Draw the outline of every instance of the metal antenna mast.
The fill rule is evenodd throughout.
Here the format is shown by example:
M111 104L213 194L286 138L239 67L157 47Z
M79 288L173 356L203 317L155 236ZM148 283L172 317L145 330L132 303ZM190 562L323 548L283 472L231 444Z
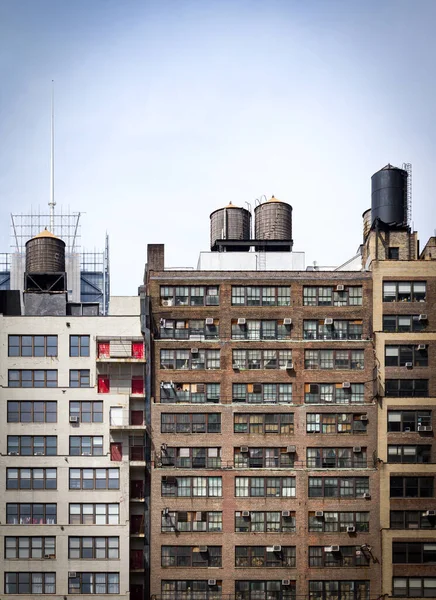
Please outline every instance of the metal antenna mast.
M50 200L49 204L50 210L50 231L54 234L54 208L56 204L54 197L54 80L52 80L51 107L51 149L50 172Z

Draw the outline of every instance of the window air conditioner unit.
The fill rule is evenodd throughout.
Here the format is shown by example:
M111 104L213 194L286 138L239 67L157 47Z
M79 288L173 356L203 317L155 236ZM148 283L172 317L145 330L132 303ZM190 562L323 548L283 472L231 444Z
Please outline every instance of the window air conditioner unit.
M405 365L406 368L411 369L413 368L413 363L411 362L406 362Z
M205 324L208 325L213 325L214 323L214 319L212 318L206 318L205 320Z
M418 344L417 346L417 350L420 351L425 351L426 349L426 345L424 344Z
M77 416L70 416L69 419L70 423L78 423L79 421L79 417Z
M353 449L353 453L360 453L362 450L363 449L359 446L354 446Z
M237 323L239 325L245 325L246 323L246 319L244 318L238 318Z
M429 432L433 431L433 427L431 426L427 426L419 425L417 428L418 432Z
M436 510L428 510L424 512L424 516L436 516Z
M242 517L248 517L246 518L250 517L250 511L242 511Z
M315 511L315 517L320 518L324 516L324 512L322 511Z
M360 420L363 421L368 421L368 415L366 414L364 414L360 416Z
M172 306L172 302L174 301L170 300L162 300L162 306L163 306L167 307Z
M351 387L351 383L349 382L343 382L342 384L342 388L345 389L350 389Z
M267 552L281 552L281 545L273 545L275 546L271 546L267 547Z
M325 318L324 321L324 325L333 325L333 318Z
M324 547L324 551L327 552L340 552L340 546L338 545L331 545L333 546L328 546Z
M208 546L199 546L199 552L204 553L208 551Z
M82 456L91 456L91 453L89 452L82 452Z
M371 498L371 494L369 492L365 492L363 495L364 500L365 499L369 499Z
M44 558L47 559L54 559L55 557L55 555L53 554L44 554Z
M296 453L296 446L294 445L290 445L292 446L287 446L286 451L288 453Z
M363 554L364 553L360 550L356 550L356 554L355 552L356 557L361 557Z
M239 370L240 368L238 364L237 363L233 363L232 366L233 370Z
M283 323L285 325L291 325L292 323L292 318L284 318Z
M411 428L409 427L405 427L403 431L404 432L411 432Z
M10 451L12 452L8 452L8 456L17 456L20 454L16 451Z
M214 579L208 579L208 585L211 586L215 586L216 584L216 580Z
M293 361L287 361L286 364L286 369L289 370L293 370L294 368Z
M199 352L198 348L191 348L191 354L198 354Z
M290 517L290 513L291 515L290 511L286 510L284 510L283 512L282 510L282 514L281 512L282 517Z
M356 529L355 526L347 526L347 533L355 533Z
M282 582L282 586L289 586L290 584L290 580L288 579L283 579Z
M76 576L76 572L68 572L68 577L71 578L75 578Z
M34 452L34 456L44 456L44 452L42 451L36 451L38 452Z
M243 453L248 453L249 450L247 446L241 446L240 448L240 452Z
M336 291L343 291L345 290L345 286L341 284L338 284L336 287Z
M332 402L333 402L333 398L328 396L327 396L324 401L327 403Z
M420 314L418 318L419 321L427 321L428 319L428 318L427 314Z

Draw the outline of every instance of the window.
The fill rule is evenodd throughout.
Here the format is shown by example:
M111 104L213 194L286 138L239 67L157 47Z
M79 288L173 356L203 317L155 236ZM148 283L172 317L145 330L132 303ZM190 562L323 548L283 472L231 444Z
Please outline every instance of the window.
M120 594L120 580L119 573L106 573L102 572L96 573L85 572L77 573L75 577L68 577L68 594Z
M433 477L412 477L390 476L390 496L392 497L407 498L405 497L415 498L419 497L424 498L428 498L433 497L434 493L433 487L434 483Z
M393 596L406 597L436 597L436 577L393 577Z
M356 498L362 498L364 494L369 494L369 477L309 477L309 497Z
M160 369L190 370L220 369L220 350L189 349L184 350L160 350Z
M160 338L163 339L192 340L202 341L207 340L214 340L219 339L219 319L213 319L213 324L207 324L204 319L187 320L169 319L165 319L161 318L159 323L160 329Z
M68 537L68 558L72 560L75 559L92 559L119 560L119 537Z
M219 286L198 286L194 287L190 286L179 286L175 287L169 286L161 286L160 290L161 306L219 306Z
M47 490L52 489L57 489L57 468L6 468L6 489L10 490L15 489L23 490L30 489L36 490L39 489Z
M87 456L85 455L102 456L103 454L103 436L70 436L69 440L70 444L69 452L70 456Z
M295 454L289 451L288 447L270 448L256 448L250 447L246 452L245 449L237 448L234 449L234 468L293 468L294 464Z
M161 546L161 563L162 567L192 567L196 568L207 567L222 567L222 546Z
M8 335L8 357L56 357L58 354L58 339L56 335L51 336L41 335Z
M422 347L415 345L403 345L399 346L385 346L385 366L388 367L408 366L421 367L428 367L428 348L425 344L423 349Z
M231 299L232 305L241 306L291 306L291 292L290 287L278 287L240 286L232 286L232 297Z
M80 469L74 468L69 468L69 489L99 490L104 489L119 489L119 469L117 468L102 469L84 468Z
M78 417L80 423L103 423L103 401L70 401L69 408L69 417Z
M399 260L399 247L389 247L388 250L388 259L393 260Z
M436 529L436 516L426 515L427 511L408 510L390 511L390 529Z
M186 448L181 448L167 447L162 453L160 458L163 467L190 468L196 469L199 468L221 468L221 448L208 448L204 447L198 448L194 448L190 447Z
M363 434L367 432L367 423L368 419L366 413L360 413L356 414L350 413L307 413L306 420L306 429L307 433L338 434Z
M305 350L305 369L328 369L351 370L364 370L364 350Z
M280 550L273 551L274 547L256 546L235 546L235 566L249 568L262 568L266 567L275 568L282 568L286 567L291 568L296 567L296 546L277 546Z
M309 600L369 600L370 596L370 581L363 581L333 580L329 579L322 581L309 581Z
M12 455L29 456L38 455L53 456L57 455L57 436L8 436L7 441L8 455Z
M234 383L232 387L233 394L231 399L235 403L266 404L288 403L292 403L292 384L264 384L260 383L248 384L236 384Z
M391 333L402 332L419 332L425 329L426 321L419 318L419 315L383 315L383 331Z
M161 382L160 387L160 403L219 403L220 399L220 383L211 383L207 384L201 383L183 383Z
M221 413L161 413L161 433L221 433Z
M240 580L235 581L235 596L237 600L296 600L296 581L290 581L289 585L284 584L282 580L275 580L263 581L255 579L257 580Z
M357 546L340 546L339 552L333 552L326 549L330 546L313 546L309 547L309 567L324 567L328 568L333 567L362 567L369 566L370 555L362 551L360 545Z
M70 387L77 388L90 387L90 370L86 369L82 369L80 370L70 370Z
M424 542L392 542L392 556L393 564L436 564L436 543Z
M222 512L218 511L196 511L192 512L188 511L171 511L165 510L162 512L161 531L164 532L222 532Z
M388 463L400 463L404 464L409 463L431 463L431 445L388 445Z
M334 287L328 286L315 287L309 286L303 286L303 306L345 306L349 305L358 306L362 306L362 286L355 286L351 287L345 286L343 290L338 289L339 286Z
M245 323L238 323L239 319L232 319L232 323L231 328L232 332L231 339L244 340L278 340L291 339L291 324L285 324L283 319L279 320L245 320Z
M355 527L355 531L365 533L369 532L369 512L340 512L324 511L322 517L316 516L316 511L309 511L309 532L333 532L347 532L347 527Z
M432 412L429 410L422 410L414 411L400 410L398 411L388 410L388 423L387 428L388 432L404 432L406 433L419 431L419 427L427 427L431 426L432 420Z
M429 393L428 387L429 379L385 379L385 397L428 397Z
M322 340L361 340L363 333L363 325L362 320L355 320L351 321L341 320L333 320L333 324L326 324L326 319L321 320L303 320L303 339Z
M289 435L294 433L294 413L236 413L234 416L234 433L246 433L269 434Z
M424 281L415 282L397 281L392 281L386 282L383 282L383 302L426 302L426 282Z
M46 504L10 503L6 504L6 523L12 525L53 525L57 523L57 504Z
M20 595L37 594L56 594L56 574L47 572L5 572L5 594L16 594Z
M52 559L56 557L56 537L26 537L28 536L18 537L5 537L5 559Z
M307 448L307 468L343 468L347 469L352 468L366 468L368 465L366 448L358 446L353 448Z
M235 477L235 497L296 497L296 477Z
M292 358L292 350L249 350L241 349L239 350L234 350L232 362L234 369L241 370L250 369L254 370L269 369L280 369L285 370L291 368Z
M307 383L304 385L305 395L305 404L325 404L329 403L338 404L364 404L364 383L351 383L350 387L344 387L342 383L321 383L313 384Z
M70 357L90 357L90 335L70 335Z
M57 423L57 401L8 401L7 406L7 419L8 423Z
M293 511L288 511L276 511L260 512L250 511L248 517L245 512L235 511L235 532L242 533L262 532L275 533L290 533L296 531L296 513Z
M16 388L21 387L33 388L58 387L58 370L14 370L10 369L8 372L8 386Z
M161 491L162 497L222 497L222 477L181 477L163 476L161 484Z
M218 600L221 598L222 584L222 580L215 580L215 585L209 585L208 580L162 580L161 585L161 596L162 600L192 600Z
M74 525L117 525L120 523L119 516L119 504L113 503L106 504L102 503L93 504L91 503L85 503L83 504L69 504L69 524Z

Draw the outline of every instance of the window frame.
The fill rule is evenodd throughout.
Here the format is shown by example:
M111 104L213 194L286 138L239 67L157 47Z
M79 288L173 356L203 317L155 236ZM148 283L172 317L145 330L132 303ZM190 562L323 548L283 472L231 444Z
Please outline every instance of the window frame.
M57 503L8 503L6 505L6 525L57 525ZM48 507L51 507L55 509L53 513L48 513ZM41 513L36 512L36 507L41 506ZM16 523L13 522L14 519L13 514L16 514ZM11 510L12 507L16 507L16 512ZM29 510L24 511L24 507L29 507ZM49 518L49 514L54 516ZM40 513L42 516L42 523L41 518Z
M69 503L68 514L68 523L71 525L120 525L120 503L93 503L85 502L83 503ZM98 516L104 517L105 523L98 523ZM72 507L78 507L78 512L72 512ZM91 517L92 522L88 523L86 521L86 517ZM104 512L97 512L97 509L104 507ZM90 511L84 511L84 507L91 507ZM117 510L114 512L110 513L110 508L114 509L114 506ZM116 517L116 523L115 520L111 523L111 516ZM80 522L75 522L78 518ZM78 515L77 519L74 515Z
M15 453L20 456L32 456L36 455L51 456L57 456L57 435L52 435L48 436L44 435L7 435L7 449L8 455ZM17 438L17 450L13 450L11 445L13 438ZM28 439L30 443L28 445L24 446L22 442ZM35 441L37 441L41 439L43 443L35 446ZM29 453L23 453L23 448L29 448ZM46 452L50 448L54 448L54 452ZM55 440L55 445L50 445L49 442ZM43 448L42 452L36 448Z
M6 490L57 490L57 472L57 468L43 467L35 467L31 468L25 467L6 467ZM40 481L43 481L43 487L35 487L35 483ZM47 477L48 472L54 472L56 477ZM44 476L40 478L35 476L40 470ZM22 482L29 482L29 487L22 487ZM26 471L29 471L30 477L22 477ZM11 477L10 474L15 471L17 472L17 477ZM12 481L17 481L17 488L11 485ZM52 481L54 482L53 487L47 484Z
M58 335L34 334L8 334L8 357L25 357L27 358L36 357L40 358L45 357L58 357ZM31 342L30 344L23 345L23 338L30 338ZM11 340L17 337L18 344L11 345ZM23 353L23 347L29 348L31 349L30 353ZM43 344L36 344L37 338L43 338ZM36 348L40 348L43 347L43 353L35 353ZM17 353L11 353L11 348L18 348ZM49 352L49 348L54 348L53 352ZM55 344L49 344L50 340L55 342Z
M69 336L69 357L90 357L90 336L83 334L75 334ZM72 350L77 347L77 354ZM77 343L73 344L73 341L77 341Z
M58 369L8 369L8 387L13 388L58 388ZM11 377L14 372L17 376L16 379ZM22 385L28 381L31 385ZM44 385L34 385L37 383L41 383ZM18 385L11 385L11 383L15 383ZM42 377L38 377L39 373Z
M109 490L120 490L120 469L114 467L100 468L90 467L92 468L85 467L79 468L75 467L73 468L69 468L69 491L82 490L90 491ZM96 487L96 481L105 481L106 483L105 487ZM84 472L92 470L93 476L92 478L84 477ZM84 481L93 481L93 487L84 487ZM105 478L96 477L99 471L105 471ZM109 485L109 481L117 481L118 484L115 488ZM80 472L80 478L72 477L73 472L78 471ZM80 483L79 487L71 486L72 481L79 481ZM118 478L110 477L110 472L115 472L118 474Z
M56 558L56 536L8 536L4 535L4 560L37 560L49 558L45 556L50 553L50 558ZM27 550L28 548L28 556L20 556L20 540L28 540ZM8 555L12 547L8 545L8 541L12 540L16 541L13 549L15 550L15 556ZM40 547L36 545L37 539L41 541ZM53 552L49 552L48 549L53 549Z
M107 561L116 560L120 560L120 536L68 536L68 560L103 560ZM104 556L98 556L99 552L97 552L103 548L104 550ZM98 547L98 542L103 540L104 544L102 547ZM118 543L114 546L110 546L110 541L115 541ZM73 547L72 543L78 541L78 547ZM116 550L116 556L110 556L111 552ZM91 541L91 545L84 545L87 540ZM91 550L91 556L86 556Z

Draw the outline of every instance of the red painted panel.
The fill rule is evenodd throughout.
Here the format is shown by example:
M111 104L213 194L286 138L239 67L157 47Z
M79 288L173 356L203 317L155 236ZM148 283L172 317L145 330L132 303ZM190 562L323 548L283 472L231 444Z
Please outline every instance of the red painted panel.
M118 442L114 442L110 444L111 460L114 461L122 461L122 443Z
M109 393L110 389L110 381L108 376L104 375L99 375L98 378L98 393Z
M144 565L143 554L143 550L130 550L130 568L133 569L142 569Z
M139 410L132 410L130 414L131 414L131 425L143 425L144 423L144 415L143 411Z
M132 377L132 394L143 394L144 392L144 381L142 377Z
M132 342L132 357L135 358L142 359L144 356L144 347L143 342Z

